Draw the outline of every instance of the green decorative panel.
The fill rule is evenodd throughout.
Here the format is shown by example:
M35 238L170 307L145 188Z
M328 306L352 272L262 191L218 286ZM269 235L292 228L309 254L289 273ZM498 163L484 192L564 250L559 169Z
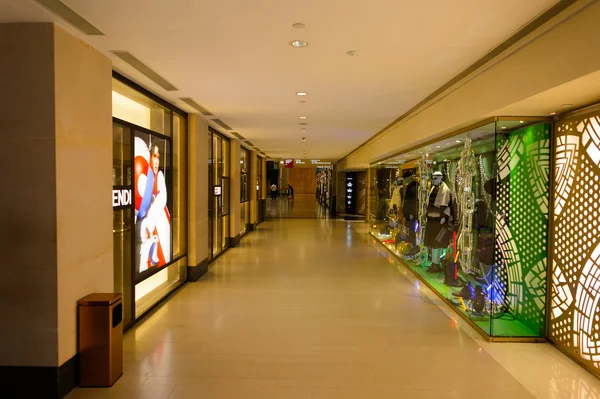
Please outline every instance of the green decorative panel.
M508 136L499 134L497 140L498 150L496 233L496 286L497 302L502 302L505 312L526 326L536 336L543 336L545 327L547 247L548 213L548 192L550 157L549 134L550 128L549 124L538 124L511 132ZM492 334L497 335L498 331L494 331L494 324L492 320Z
M557 122L555 132L555 141L554 212L553 239L550 338L565 351L600 374L600 117L595 115Z

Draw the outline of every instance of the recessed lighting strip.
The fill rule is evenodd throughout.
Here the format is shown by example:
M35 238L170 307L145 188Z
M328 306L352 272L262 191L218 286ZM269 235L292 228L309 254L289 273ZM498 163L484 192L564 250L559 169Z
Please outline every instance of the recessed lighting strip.
M35 1L53 13L57 15L87 35L94 36L104 36L105 34L99 29L83 17L61 1L59 0L33 0Z

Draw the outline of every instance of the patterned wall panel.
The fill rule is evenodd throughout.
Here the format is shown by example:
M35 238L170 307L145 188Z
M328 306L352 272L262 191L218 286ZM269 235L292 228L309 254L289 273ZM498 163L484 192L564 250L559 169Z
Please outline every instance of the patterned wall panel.
M552 276L550 338L564 350L580 360L600 374L600 160L600 117L596 115L557 122L555 130L556 138L555 143L554 210Z
M550 165L549 124L541 123L511 132L508 136L497 135L497 154L498 164L496 188L496 251L495 255L496 267L496 282L495 292L498 302L502 302L505 311L531 330L537 336L543 336L545 330L547 250L549 169Z

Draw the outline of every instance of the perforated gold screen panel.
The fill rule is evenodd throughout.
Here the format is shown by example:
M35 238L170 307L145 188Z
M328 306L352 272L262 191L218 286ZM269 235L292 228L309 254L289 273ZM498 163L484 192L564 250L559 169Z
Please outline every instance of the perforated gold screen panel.
M596 115L583 118L561 121L555 126L556 138L555 142L554 213L553 239L554 243L552 273L550 339L571 355L575 357L600 374L600 173L600 117Z

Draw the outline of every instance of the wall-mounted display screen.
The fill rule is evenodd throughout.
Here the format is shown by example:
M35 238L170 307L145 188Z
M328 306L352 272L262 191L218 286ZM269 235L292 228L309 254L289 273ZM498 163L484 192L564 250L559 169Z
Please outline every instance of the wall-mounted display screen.
M172 260L172 231L169 194L169 179L171 144L169 140L150 134L136 131L134 141L134 184L135 224L135 250L136 280L141 281Z

